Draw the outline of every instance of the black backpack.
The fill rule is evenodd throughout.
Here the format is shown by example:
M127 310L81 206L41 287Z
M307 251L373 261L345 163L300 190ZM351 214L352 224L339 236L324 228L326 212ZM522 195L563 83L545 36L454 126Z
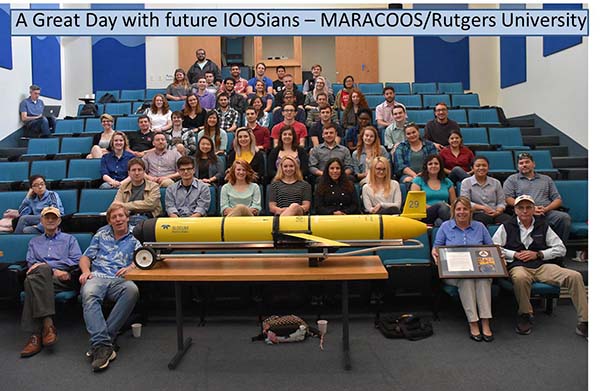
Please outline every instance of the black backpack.
M105 93L98 101L97 103L103 104L110 103L116 103L118 102L114 95L109 93Z
M91 103L88 103L84 104L81 110L79 115L84 116L94 116L94 117L98 116L98 112L97 107L95 104Z
M377 326L383 335L387 338L405 338L412 341L415 341L423 339L433 335L433 329L430 321L425 321L418 317L412 314L403 314L399 316L395 315L382 315L381 319L377 322Z

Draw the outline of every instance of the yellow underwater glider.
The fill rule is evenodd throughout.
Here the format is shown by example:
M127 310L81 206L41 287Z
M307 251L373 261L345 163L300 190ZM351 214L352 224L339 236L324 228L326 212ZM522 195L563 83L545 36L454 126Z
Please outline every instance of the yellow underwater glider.
M427 226L418 220L426 216L425 192L411 190L408 194L402 215L326 215L304 216L213 217L199 218L156 218L141 222L134 228L134 235L144 245L134 253L134 262L140 269L150 269L159 261L165 260L170 257L183 258L233 257L240 258L261 256L265 257L308 258L310 266L316 266L327 257L355 255L391 248L415 248L423 246L420 242L414 239L426 232ZM268 251L274 249L306 249L307 253L287 252L276 253ZM334 254L337 249L350 246L362 248L341 254ZM244 250L244 253L227 254L221 251ZM180 250L187 250L201 253L185 253Z

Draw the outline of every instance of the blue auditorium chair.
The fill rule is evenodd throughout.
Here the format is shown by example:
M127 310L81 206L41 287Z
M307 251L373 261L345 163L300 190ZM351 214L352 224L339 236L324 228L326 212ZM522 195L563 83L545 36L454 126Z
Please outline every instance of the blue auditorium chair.
M557 178L559 171L558 169L554 168L552 161L552 157L549 150L525 150L527 149L519 150L517 149L513 151L515 166L518 167L518 155L525 152L531 155L535 163L535 171L548 175L555 179Z
M511 151L477 151L476 154L478 156L485 156L489 161L489 174L498 174L513 173L516 171Z
M452 109L448 110L448 118L456 122L461 126L465 126L468 125L467 115L465 110L463 109Z
M33 161L31 164L30 175L43 175L46 179L47 184L49 188L54 188L56 183L57 183L66 177L67 171L67 160L43 160L39 161ZM26 180L23 184L24 188L28 188L28 183Z
M184 99L180 101L170 101L169 104L170 109L172 112L177 111L182 111L185 103Z
M383 93L383 83L359 83L358 86L359 90L365 95L382 95Z
M54 155L59 152L59 146L60 138L37 138L35 139L29 139L26 153L20 156L19 160L24 161L41 160L45 159L50 158Z
M423 95L423 107L426 108L434 108L438 103L442 102L446 104L449 108L451 105L450 96L446 94L427 94Z
M84 132L93 133L98 133L103 131L104 130L102 126L100 118L87 118L85 121L85 125Z
M461 133L463 137L463 142L466 146L481 145L490 145L487 132L487 129L482 127L475 127L473 128L462 128Z
M66 137L62 139L60 153L55 155L55 159L66 159L81 158L85 158L90 151L92 147L93 143L93 137Z
M335 96L337 96L337 93L343 89L343 84L341 83L332 83L332 88L334 97Z
M84 119L75 119L73 120L57 120L56 123L55 131L54 135L59 135L78 134L84 131Z
M132 114L132 102L126 102L124 103L108 103L104 105L104 113L109 114L113 116L127 116Z
M451 96L452 106L460 108L479 108L480 106L479 96L476 92L471 94L452 94Z
M385 100L385 98L381 95L368 95L366 96L365 97L366 101L369 107L373 109L374 108Z
M146 90L142 89L138 89L140 90L121 90L119 101L123 102L134 101L144 101L145 99Z
M134 131L138 130L138 117L136 116L131 116L127 117L120 117L116 119L116 121L115 130L124 131Z
M394 88L396 96L397 95L407 95L411 94L410 82L387 82L385 85L386 87L389 86Z
M476 126L488 125L491 126L496 126L500 125L500 122L496 108L489 108L487 109L468 109L468 115L469 123Z
M146 89L145 100L148 101L152 101L155 95L159 94L163 94L163 96L166 92L166 89L164 88L153 88L149 89Z
M540 282L533 282L531 289L531 297L538 298L545 300L545 313L549 315L553 313L553 304L555 298L558 302L560 295L560 286L552 285ZM498 280L498 284L499 284L501 288L509 292L514 293L514 287L512 282L510 278L503 278Z
M490 144L498 145L498 148L502 150L527 150L531 148L523 145L523 141L521 132L520 128L514 127L508 127L506 128L489 128L489 136Z
M78 191L74 189L68 189L66 190L56 190L56 192L60 198L63 205L64 211L64 216L75 214L78 209Z
M577 238L588 238L588 180L571 180L567 181L559 180L554 182L561 196L563 206L569 208L569 214L572 220L571 227L571 236Z
M118 189L82 189L81 192L78 211L74 216L91 215L95 215L99 216L106 211L114 199Z
M14 209L18 210L18 209L26 195L28 191L2 191L0 194L0 204L4 210L2 212L7 209Z
M429 110L407 110L408 120L411 122L415 122L416 124L421 126L426 124L429 121L434 119L434 114L432 110L428 109Z
M395 100L400 103L401 103L408 109L420 109L424 106L422 104L421 95L416 94L418 95L396 95Z
M69 161L68 176L61 182L60 187L63 188L71 188L94 187L98 186L101 181L100 164L101 159L74 159Z
M435 82L413 82L412 85L412 93L415 94L437 94L437 86Z
M218 190L220 190L215 186L209 186L211 200L209 208L207 214L209 216L218 216L219 214L218 204L219 200L219 194Z
M26 161L21 162L0 162L0 190L17 190L20 188L22 181L28 181L29 176L29 172L30 162Z
M464 93L464 89L462 83L463 82L439 82L438 85L438 92L442 94L451 94L460 93L460 94Z
M98 101L106 94L110 94L114 96L117 101L120 99L120 91L118 90L97 90L95 93L95 101L98 105Z

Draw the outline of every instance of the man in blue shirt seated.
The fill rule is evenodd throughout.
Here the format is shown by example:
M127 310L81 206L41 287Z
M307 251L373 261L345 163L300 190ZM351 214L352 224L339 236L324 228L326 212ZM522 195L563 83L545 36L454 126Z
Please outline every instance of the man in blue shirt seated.
M21 119L27 132L24 136L33 137L48 137L55 129L55 117L43 117L44 106L44 102L39 98L41 90L39 86L35 85L31 85L29 89L30 93L30 97L22 101L19 106L19 110Z
M183 156L177 160L177 170L181 177L181 180L169 186L166 191L165 200L165 205L166 211L169 217L199 217L206 216L211 202L210 191L209 186L204 182L194 178L195 167L194 166L194 159L188 156Z
M82 273L80 278L83 313L87 329L90 335L91 351L85 354L92 357L92 371L99 371L105 369L116 356L113 344L120 329L124 324L131 313L139 296L138 287L132 282L124 279L125 274L136 266L132 263L134 251L141 246L140 242L134 237L129 226L129 212L123 204L114 202L107 210L108 225L101 228L94 236L88 248L81 257L79 263ZM102 310L102 304L105 298L115 303L109 317L105 319Z
M41 213L41 223L44 229L44 234L30 240L26 258L28 268L24 283L25 296L22 315L22 325L25 330L32 333L28 343L21 352L21 357L30 357L40 352L43 346L49 347L55 344L57 340L57 334L52 317L55 313L55 301L54 296L56 291L72 290L77 289L77 281L72 280L70 271L75 268L82 252L74 236L61 232L58 228L61 222L61 212L56 208L51 206L43 209Z

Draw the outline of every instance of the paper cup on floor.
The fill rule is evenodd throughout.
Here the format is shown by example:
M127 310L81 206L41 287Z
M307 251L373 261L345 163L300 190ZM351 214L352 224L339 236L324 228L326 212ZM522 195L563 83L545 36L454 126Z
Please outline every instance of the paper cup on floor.
M328 321L326 320L319 320L317 321L319 332L320 330L321 335L325 335L327 331L327 327Z
M142 325L141 323L135 323L131 325L133 337L135 338L139 338L141 337Z

